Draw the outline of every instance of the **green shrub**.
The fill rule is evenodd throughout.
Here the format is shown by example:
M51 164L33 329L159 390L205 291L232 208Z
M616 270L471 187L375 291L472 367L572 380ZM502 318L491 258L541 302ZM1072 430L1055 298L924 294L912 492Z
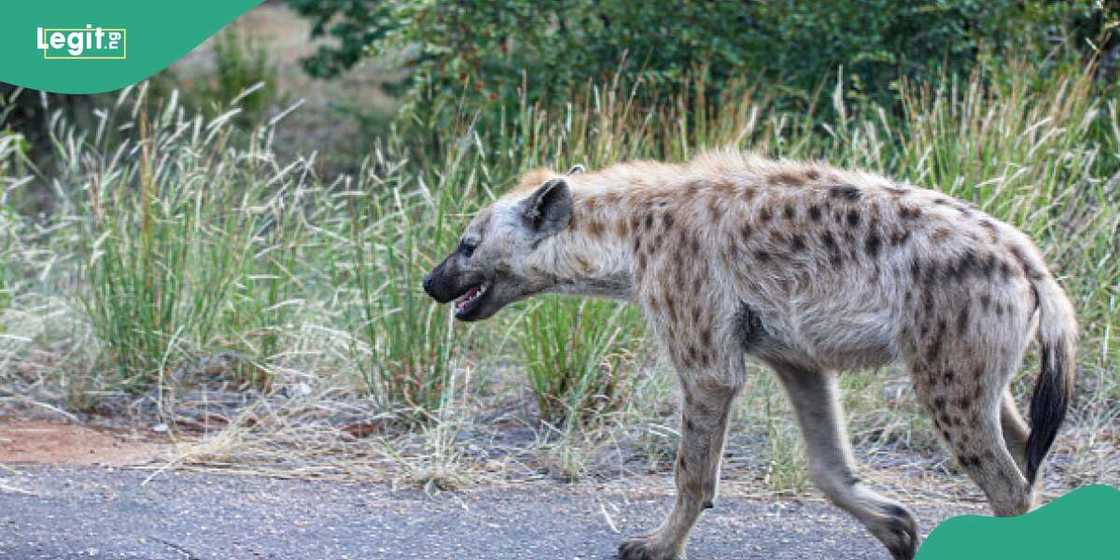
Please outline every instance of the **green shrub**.
M226 355L234 357L231 374L235 380L263 387L269 382L263 366L280 350L273 336L285 312L281 298L292 278L278 272L293 259L285 249L308 240L296 240L303 230L290 226L301 209L285 200L284 193L306 189L299 175L281 168L256 141L243 148L230 148L230 111L212 121L188 117L171 102L148 116L143 88L134 96L122 95L137 118L118 130L137 130L137 136L85 142L65 127L59 130L59 166L53 179L76 195L69 208L78 214L73 240L55 238L57 243L72 242L83 256L78 296L101 349L101 365L115 374L115 386L137 391L164 382L170 373L190 368L197 360ZM92 156L113 144L120 144L113 159L99 159ZM128 106L105 117L111 122L127 117Z
M618 408L630 395L632 371L636 365L632 355L643 330L636 309L615 303L593 300L576 301L553 296L534 304L522 319L526 323L517 330L524 365L527 369L530 386L535 394L541 419L556 424L574 420L578 424Z
M213 54L215 73L208 87L203 92L206 98L217 101L222 104L234 104L242 110L237 119L238 124L248 127L260 122L266 112L277 100L277 70L270 61L267 48L250 34L242 32L237 26L231 26L213 39Z
M704 97L717 99L728 85L747 77L752 84L768 83L773 93L812 103L815 89L843 68L850 89L845 94L891 107L901 79L930 80L943 75L967 76L981 58L1013 47L1018 53L1046 51L1053 36L1071 28L1070 36L1082 38L1095 30L1099 37L1107 23L1106 8L1087 2L1059 9L1044 2L953 0L898 2L891 0L842 0L824 4L811 0L685 2L662 0L647 2L572 0L541 3L392 0L289 0L289 5L313 21L312 37L328 36L336 40L302 62L310 74L321 77L336 76L367 56L404 57L411 72L401 87L414 112L425 113L434 97L455 99L495 120L515 110L524 97L530 104L563 105L575 89L616 76L628 85L639 82L656 87L635 89L635 95L685 96L690 103ZM1080 49L1086 41L1073 39L1069 42Z

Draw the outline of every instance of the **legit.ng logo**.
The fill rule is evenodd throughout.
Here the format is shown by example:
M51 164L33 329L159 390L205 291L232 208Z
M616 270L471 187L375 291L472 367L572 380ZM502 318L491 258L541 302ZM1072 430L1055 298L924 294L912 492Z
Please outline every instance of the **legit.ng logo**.
M127 60L127 30L123 28L109 28L95 27L88 24L83 28L37 28L37 48L42 51L44 60Z

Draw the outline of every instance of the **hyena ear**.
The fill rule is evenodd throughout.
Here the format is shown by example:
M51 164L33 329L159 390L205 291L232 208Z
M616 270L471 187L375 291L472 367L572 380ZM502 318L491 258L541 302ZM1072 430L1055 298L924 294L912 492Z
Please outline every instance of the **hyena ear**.
M522 215L526 224L533 232L541 237L545 237L562 231L570 222L573 204L570 189L566 181L560 177L546 182L531 195L521 203Z
M585 168L582 164L577 164L570 168L566 175L573 175L580 174L585 172Z

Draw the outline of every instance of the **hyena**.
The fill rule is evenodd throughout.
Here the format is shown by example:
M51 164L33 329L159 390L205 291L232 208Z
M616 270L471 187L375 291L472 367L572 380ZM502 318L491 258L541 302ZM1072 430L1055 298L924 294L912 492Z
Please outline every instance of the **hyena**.
M724 151L706 154L682 165L642 161L615 165L593 173L536 171L526 174L518 187L483 210L471 222L455 250L424 279L425 291L441 303L455 300L455 317L466 322L487 318L509 303L540 293L580 294L620 299L639 305L661 347L678 372L682 396L681 435L675 466L677 496L673 510L658 529L620 544L620 558L657 560L682 557L688 533L704 510L714 506L731 403L744 383L746 354L771 367L785 388L804 436L811 479L830 501L855 517L899 560L915 556L920 536L913 514L901 504L876 492L858 476L838 396L837 372L901 363L907 368L918 399L962 469L980 486L997 516L1023 514L1033 505L1040 468L1064 417L1073 387L1076 327L1072 306L1028 236L960 200L873 174ZM1007 388L1031 337L1038 335L1042 368L1031 399L1029 431Z

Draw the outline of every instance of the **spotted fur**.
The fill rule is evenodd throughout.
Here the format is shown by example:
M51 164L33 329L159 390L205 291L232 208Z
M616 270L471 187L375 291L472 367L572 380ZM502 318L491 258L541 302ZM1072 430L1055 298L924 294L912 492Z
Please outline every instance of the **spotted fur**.
M430 277L436 299L448 300L468 283L454 278L478 278L493 293L479 319L512 301L546 292L614 297L640 306L654 334L678 372L684 398L676 476L678 495L673 511L658 530L622 544L621 558L657 560L682 556L687 535L702 511L714 504L730 405L745 381L744 353L772 367L787 390L805 437L810 476L825 495L864 524L896 558L913 558L920 540L916 522L905 508L858 481L837 395L836 372L901 363L907 367L917 394L958 463L981 486L997 515L1023 514L1033 503L1040 464L1055 437L1071 395L1077 330L1072 307L1032 242L1015 228L946 195L863 172L837 169L824 164L768 160L749 154L715 151L680 165L641 161L566 176L539 169L526 174L520 186L478 215L463 237L478 246L471 260L451 255ZM1007 391L1009 382L1034 334L1042 346L1043 369L1031 403L1031 430L1026 427Z

